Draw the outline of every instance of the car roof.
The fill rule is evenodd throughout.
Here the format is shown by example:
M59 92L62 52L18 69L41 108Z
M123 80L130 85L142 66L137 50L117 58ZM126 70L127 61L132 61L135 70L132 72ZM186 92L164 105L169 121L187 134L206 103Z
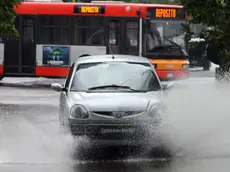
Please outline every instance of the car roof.
M112 55L110 54L108 55L93 55L89 56L79 57L75 62L79 64L86 63L90 63L103 62L118 61L122 61L138 63L150 63L148 59L144 57L131 55L126 55L116 54ZM114 55L114 59L112 58Z

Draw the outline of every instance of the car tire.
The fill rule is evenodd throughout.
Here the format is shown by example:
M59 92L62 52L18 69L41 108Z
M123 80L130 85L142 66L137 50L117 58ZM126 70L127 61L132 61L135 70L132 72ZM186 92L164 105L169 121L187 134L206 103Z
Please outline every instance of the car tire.
M210 69L211 63L208 59L205 59L203 63L203 70L208 71Z
M204 66L203 69L204 71L208 71L210 68L211 67Z
M209 64L204 64L203 69L204 70L206 71L210 70L210 64L208 63Z

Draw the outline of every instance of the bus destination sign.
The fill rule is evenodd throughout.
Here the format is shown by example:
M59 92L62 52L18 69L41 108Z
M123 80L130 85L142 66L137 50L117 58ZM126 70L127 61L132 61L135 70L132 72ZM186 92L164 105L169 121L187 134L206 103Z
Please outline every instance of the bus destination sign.
M77 6L77 4L74 8L74 13L85 14L103 14L105 13L105 9L104 6Z
M169 20L167 19L171 20L180 19L185 19L185 17L183 9L175 8L149 8L148 11L151 16L151 18L153 18L163 20Z
M176 9L160 9L156 8L155 17L158 18L176 18L176 13L177 15L176 11L177 13Z

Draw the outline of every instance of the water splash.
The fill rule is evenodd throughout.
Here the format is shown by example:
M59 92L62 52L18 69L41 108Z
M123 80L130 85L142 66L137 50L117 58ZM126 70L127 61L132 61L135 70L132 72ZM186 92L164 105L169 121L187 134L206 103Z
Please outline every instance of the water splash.
M162 130L162 135L167 145L176 156L197 157L210 157L223 156L230 155L230 136L230 130L229 122L230 118L229 113L230 109L229 102L230 91L229 87L217 88L213 78L209 78L209 82L204 82L201 84L197 79L197 82L184 83L185 88L179 87L172 91L167 100L168 110L165 116L164 121L164 127Z

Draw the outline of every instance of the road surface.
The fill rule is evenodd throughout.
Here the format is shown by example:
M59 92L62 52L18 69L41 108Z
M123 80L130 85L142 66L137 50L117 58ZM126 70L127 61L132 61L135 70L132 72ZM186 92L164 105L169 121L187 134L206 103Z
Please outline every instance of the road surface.
M74 156L81 150L77 149L82 142L80 138L74 141L70 136L60 136L58 122L58 102L59 94L47 88L31 88L31 85L38 85L48 81L44 79L21 79L9 78L5 79L0 83L8 83L8 86L1 86L0 93L1 100L0 103L0 172L27 172L31 171L36 172L87 172L91 171L104 172L148 172L152 171L167 172L214 172L218 171L225 172L229 172L230 168L230 140L229 113L230 109L229 102L230 93L227 89L217 90L214 84L213 72L206 72L197 70L192 72L191 78L182 82L183 87L174 90L168 97L168 111L165 116L163 125L161 130L162 138L165 142L165 145L174 153L174 157L168 157L164 158L135 156L115 157L114 153L106 154L106 151L115 151L113 150L99 150L98 154L106 155L103 161L96 159L91 160L85 159L79 159ZM12 82L30 86L28 87L16 87ZM63 80L50 80L48 82L63 82Z

